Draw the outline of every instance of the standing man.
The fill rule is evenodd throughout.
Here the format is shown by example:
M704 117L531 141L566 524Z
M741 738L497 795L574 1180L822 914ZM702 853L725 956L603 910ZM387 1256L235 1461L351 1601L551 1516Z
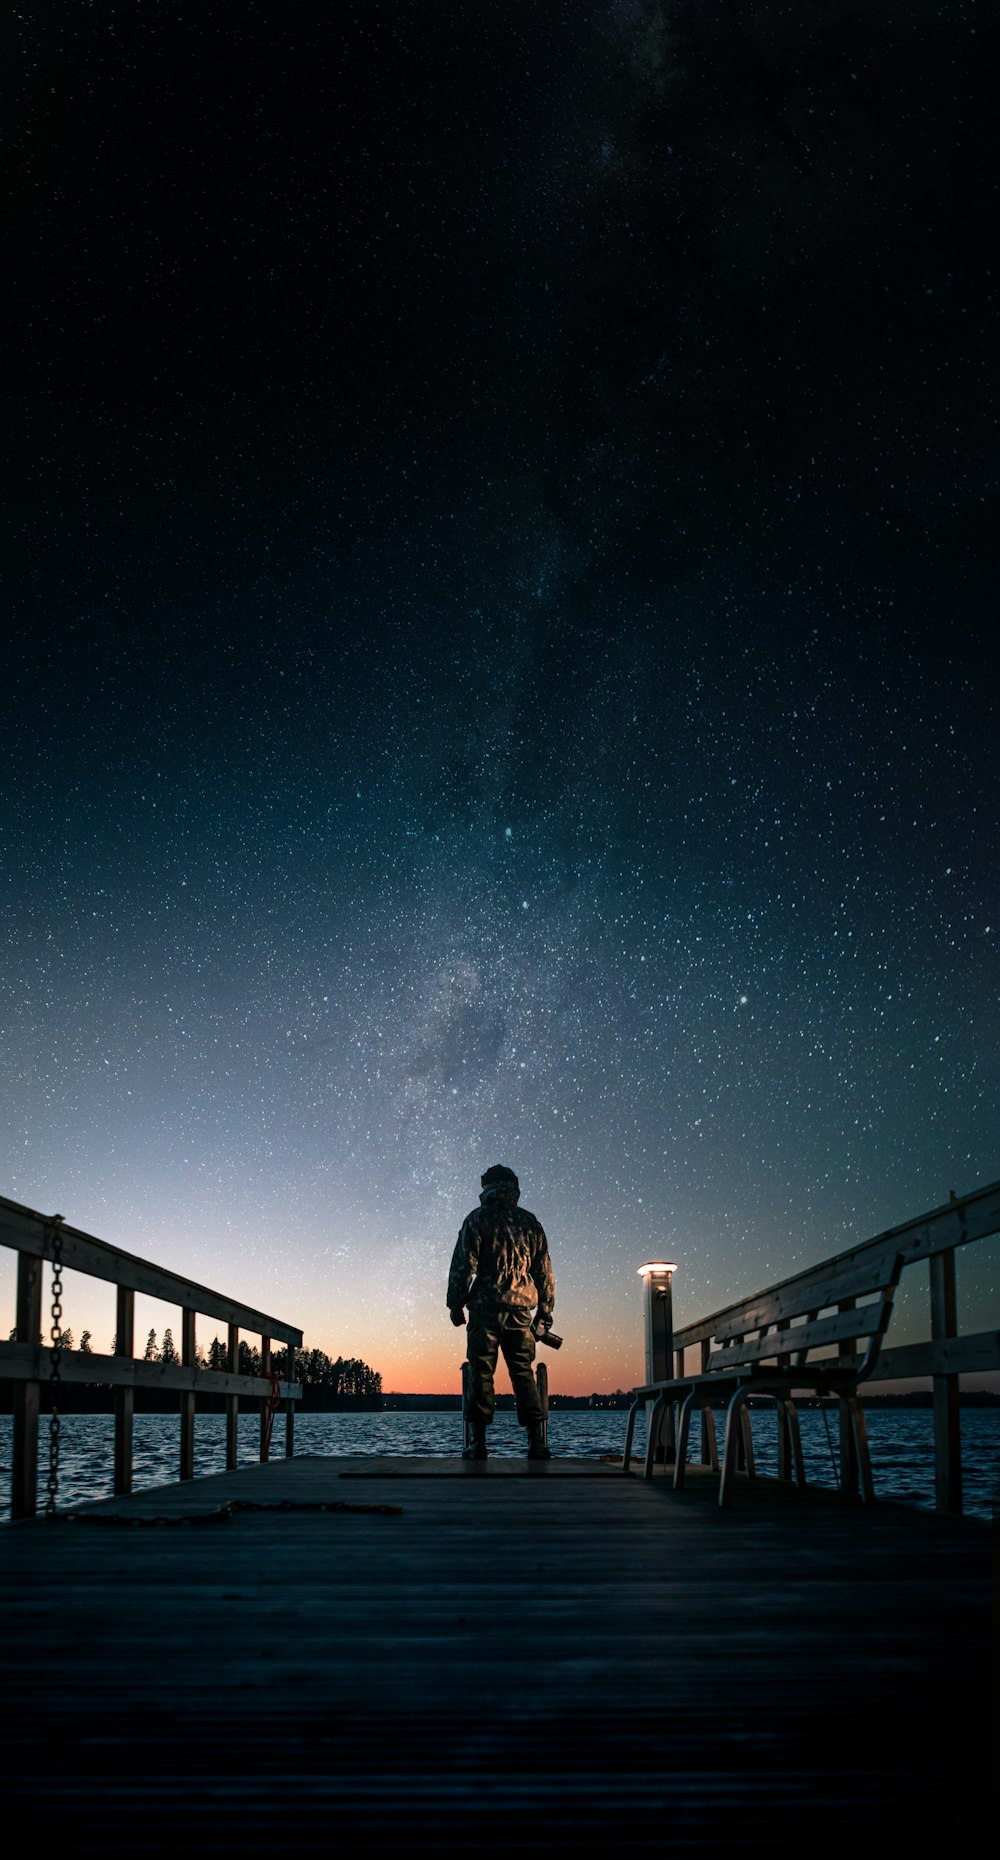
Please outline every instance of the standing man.
M495 1406L494 1373L501 1349L509 1372L520 1423L528 1430L528 1459L551 1458L544 1440L541 1405L533 1370L537 1336L551 1328L555 1286L545 1233L536 1217L518 1206L520 1190L517 1175L504 1165L494 1165L481 1176L480 1204L463 1222L451 1262L447 1298L452 1323L457 1327L465 1323L465 1305L469 1306L467 1354L473 1375L468 1410L473 1442L469 1457L487 1459L486 1430L493 1418Z

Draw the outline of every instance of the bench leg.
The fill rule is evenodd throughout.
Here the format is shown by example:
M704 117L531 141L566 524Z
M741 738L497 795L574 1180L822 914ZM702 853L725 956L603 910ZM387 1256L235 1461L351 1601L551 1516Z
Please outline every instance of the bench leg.
M741 1418L741 1461L749 1478L755 1477L755 1464L751 1417L748 1407L744 1406L740 1410Z
M636 1420L640 1404L637 1400L631 1406L629 1411L623 1459L623 1470L627 1473L629 1469Z
M667 1405L667 1398L662 1395L655 1400L649 1421L644 1471L644 1479L652 1480L655 1455L664 1411Z
M666 1464L676 1463L676 1405L672 1399L666 1403L666 1410L662 1426L663 1448L663 1459Z
M858 1491L858 1455L854 1417L851 1406L851 1399L841 1396L838 1401L840 1460L840 1488L843 1495L852 1495Z
M777 1460L777 1476L780 1481L788 1481L791 1476L791 1440L787 1404L776 1396L775 1401Z
M717 1473L719 1469L719 1462L714 1414L710 1407L704 1407L701 1412L701 1462Z
M732 1488L738 1465L740 1446L744 1438L743 1429L746 1395L743 1389L737 1389L728 1404L718 1504L723 1508L732 1504Z
M865 1417L859 1399L855 1396L847 1399L853 1422L855 1444L861 1487L861 1494L864 1504L874 1504L875 1496Z
M674 1472L674 1490L681 1490L684 1482L691 1417L695 1400L695 1391L691 1390L683 1402L680 1409L676 1445L676 1456Z
M798 1487L805 1488L807 1482L806 1477L799 1421L795 1403L790 1399L782 1404L785 1415L785 1422L791 1450L791 1463L795 1481Z

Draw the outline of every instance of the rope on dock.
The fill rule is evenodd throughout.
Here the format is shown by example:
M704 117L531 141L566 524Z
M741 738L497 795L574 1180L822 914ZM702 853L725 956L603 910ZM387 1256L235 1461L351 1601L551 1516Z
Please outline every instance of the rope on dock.
M143 1527L227 1524L236 1513L267 1513L330 1512L395 1516L403 1514L403 1506L388 1504L356 1504L340 1501L297 1501L285 1500L269 1504L235 1499L208 1512L200 1512L175 1516L159 1515L151 1517L99 1512L87 1513L70 1511L56 1514L55 1521L109 1527Z

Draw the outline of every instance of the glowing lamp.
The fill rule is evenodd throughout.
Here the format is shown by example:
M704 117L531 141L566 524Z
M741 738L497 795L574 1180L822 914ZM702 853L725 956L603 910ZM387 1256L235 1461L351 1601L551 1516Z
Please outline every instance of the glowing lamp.
M653 1260L647 1262L636 1269L644 1284L646 1363L646 1383L651 1385L667 1380L673 1373L673 1338L672 1283L677 1267L675 1262ZM664 1453L661 1445L659 1457Z

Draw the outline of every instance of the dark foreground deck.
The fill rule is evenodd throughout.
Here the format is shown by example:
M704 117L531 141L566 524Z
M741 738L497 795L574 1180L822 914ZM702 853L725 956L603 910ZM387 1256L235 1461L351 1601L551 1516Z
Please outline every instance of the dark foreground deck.
M708 1473L679 1495L606 1463L297 1458L88 1507L89 1522L33 1521L0 1530L3 1596L5 1810L71 1852L115 1854L196 1842L200 1852L548 1851L641 1838L670 1854L771 1850L792 1836L822 1845L831 1835L867 1852L871 1839L967 1831L990 1792L989 1527L885 1505L866 1513L820 1496L807 1503L759 1480L720 1515ZM346 1505L348 1510L219 1509L233 1500L264 1507Z

